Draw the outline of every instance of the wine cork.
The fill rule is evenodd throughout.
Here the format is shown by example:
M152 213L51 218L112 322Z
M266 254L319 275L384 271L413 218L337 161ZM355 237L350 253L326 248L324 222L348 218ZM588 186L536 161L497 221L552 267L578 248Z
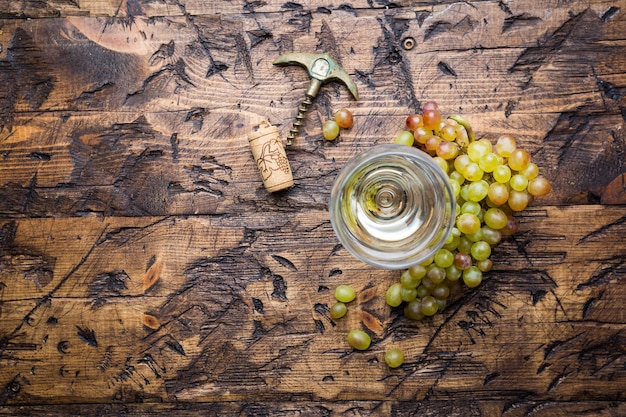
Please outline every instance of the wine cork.
M266 121L263 121L254 132L248 135L249 142L253 156L256 162L265 187L268 192L274 192L291 187L294 183L291 170L277 127L273 126Z

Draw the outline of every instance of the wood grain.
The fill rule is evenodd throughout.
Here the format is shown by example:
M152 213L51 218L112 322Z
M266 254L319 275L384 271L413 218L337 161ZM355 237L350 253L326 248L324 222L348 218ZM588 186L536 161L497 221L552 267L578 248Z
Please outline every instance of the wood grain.
M85 0L81 1L0 0L0 415L272 415L615 416L626 414L626 314L622 306L625 296L626 172L626 4L622 1L544 2L541 9L532 1L418 2L355 1L351 2ZM521 230L494 249L494 269L479 289L467 291L438 316L417 324L384 304L384 292L400 273L375 269L355 260L338 244L329 222L327 207L333 180L349 158L376 144L389 142L402 127L406 116L428 100L436 100L445 114L462 113L482 138L514 133L553 184L553 191L520 215ZM297 184L290 191L271 195L265 192L247 143L251 127L267 119L286 136L310 80L303 68L272 66L275 57L290 51L330 52L358 84L359 102L339 83L324 84L306 117L301 136L286 150ZM355 125L331 143L321 137L321 124L343 106L355 113ZM334 322L329 315L335 285L352 284L359 293L346 318ZM344 340L348 330L363 327L374 338L371 350L354 353ZM383 352L392 346L404 349L407 363L393 371L384 365Z

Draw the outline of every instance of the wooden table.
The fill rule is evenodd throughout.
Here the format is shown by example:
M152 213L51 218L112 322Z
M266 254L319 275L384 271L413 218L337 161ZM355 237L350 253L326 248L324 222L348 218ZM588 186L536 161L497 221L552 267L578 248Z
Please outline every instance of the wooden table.
M626 2L622 1L503 1L256 1L144 0L0 1L0 415L263 415L626 416L626 161ZM437 100L444 114L463 113L480 136L494 140L502 133L514 134L553 184L553 191L520 214L521 230L494 249L494 268L482 283L431 319L412 323L384 304L384 292L400 273L377 269L354 259L337 243L327 212L331 185L349 158L377 144L389 143L411 113L427 100ZM355 80L361 97L355 102L341 83L326 83L308 112L301 135L287 151L296 183L291 190L271 195L265 192L246 140L254 125L268 119L285 138L310 79L302 68L272 66L276 56L293 52L329 52ZM355 113L355 124L332 143L321 138L321 124L343 106ZM351 284L359 293L346 318L334 322L327 313L337 284ZM374 336L371 349L355 353L344 340L351 328L365 328ZM392 346L404 349L406 364L392 371L383 362L383 353Z

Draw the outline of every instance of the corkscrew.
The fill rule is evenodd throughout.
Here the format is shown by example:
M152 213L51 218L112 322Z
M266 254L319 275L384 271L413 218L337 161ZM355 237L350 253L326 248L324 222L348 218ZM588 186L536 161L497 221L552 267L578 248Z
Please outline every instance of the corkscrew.
M280 56L272 63L275 65L291 65L295 64L300 65L306 68L311 79L309 86L305 94L305 98L299 105L298 111L287 139L287 145L291 145L303 123L305 115L323 83L330 80L337 80L344 83L354 98L358 101L358 93L357 86L349 75L326 53L322 54L308 53L288 53Z

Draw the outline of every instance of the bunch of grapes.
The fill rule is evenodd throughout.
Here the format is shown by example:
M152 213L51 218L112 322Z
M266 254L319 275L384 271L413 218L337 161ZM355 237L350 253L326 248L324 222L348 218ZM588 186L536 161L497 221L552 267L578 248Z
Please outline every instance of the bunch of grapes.
M404 315L411 319L420 320L426 316L432 316L446 307L448 299L461 293L464 286L471 288L477 287L482 282L483 274L492 269L491 250L504 236L514 234L519 225L513 214L523 210L536 198L548 194L551 189L550 181L539 174L539 169L527 151L517 147L515 137L508 135L499 136L494 146L489 139L475 140L472 128L463 117L455 115L444 120L436 103L431 101L422 106L421 113L408 116L406 120L406 128L395 137L394 143L415 146L431 155L447 174L456 199L456 224L444 245L433 257L402 272L400 280L389 287L386 293L386 303L393 307L404 305Z

